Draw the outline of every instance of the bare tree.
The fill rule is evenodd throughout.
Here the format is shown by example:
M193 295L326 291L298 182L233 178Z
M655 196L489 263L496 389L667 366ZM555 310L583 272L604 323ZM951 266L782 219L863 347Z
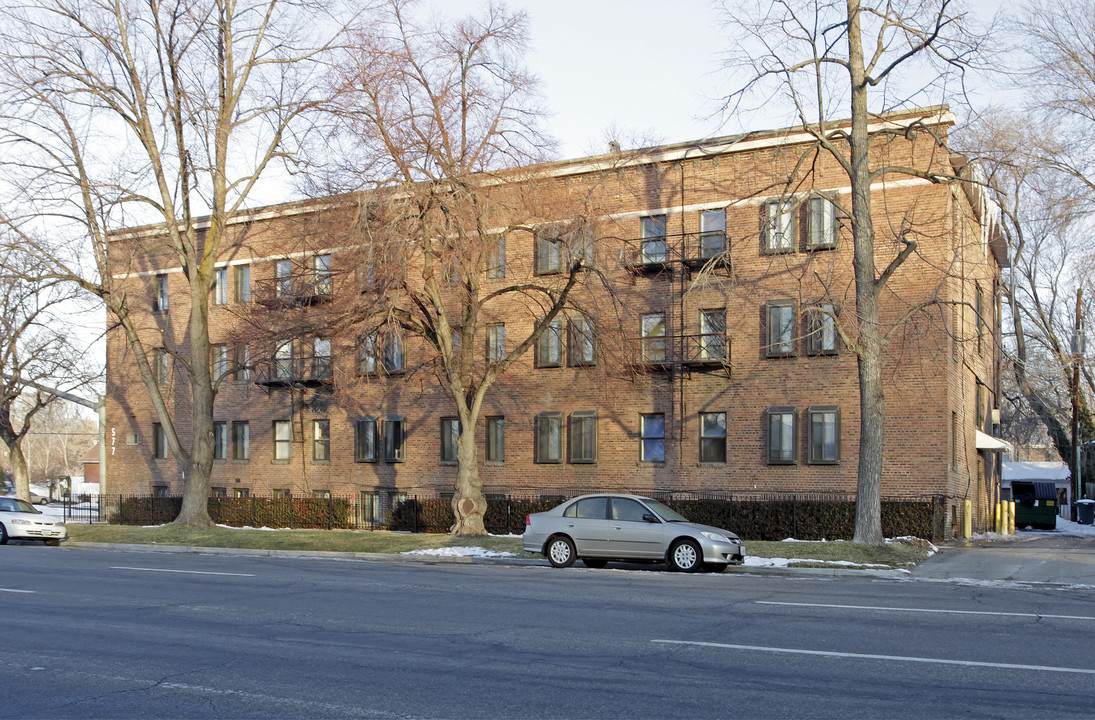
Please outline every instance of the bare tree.
M102 0L74 4L59 0L30 4L6 1L0 35L0 159L13 200L6 213L8 225L21 230L48 222L49 244L26 240L53 263L55 277L71 280L106 303L112 325L122 332L185 481L179 524L208 525L207 498L214 451L213 405L218 381L210 372L209 299L215 264L224 249L228 217L251 201L282 163L297 169L310 123L307 115L321 95L316 88L325 42L315 36L337 34L338 26L321 2L286 3L275 0L179 0L142 3ZM185 287L178 310L188 315L182 341L170 350L185 365L192 408L189 418L173 417L149 361L149 346L163 345L168 338L163 328L140 325L147 314L135 311L151 292L138 272L142 255L159 252L179 266ZM118 234L119 229L142 221L159 224L151 234ZM60 245L64 238L85 249L77 254Z
M521 67L526 40L526 17L491 5L480 15L452 23L428 26L419 20L412 2L391 0L369 28L359 31L341 71L340 117L350 142L351 178L365 194L355 222L360 256L356 315L364 345L358 349L364 363L384 365L381 346L405 333L419 338L434 352L436 376L453 400L460 426L456 439L458 470L453 500L454 534L483 534L486 503L480 478L476 437L484 401L493 385L548 333L557 333L559 314L590 294L578 289L597 285L593 248L598 230L588 188L564 193L561 182L515 168L540 160L549 146L538 126L541 117L534 103L535 83ZM543 250L537 269L504 267L505 237L536 235ZM501 324L505 318L519 318L518 323Z
M937 184L950 178L944 139L940 137L940 162L928 167L907 167L874 150L889 137L928 130L922 121L870 132L869 125L883 121L886 113L944 93L947 79L969 62L978 44L968 33L959 4L951 0L928 0L911 4L826 0L777 0L762 3L749 14L736 5L725 5L726 15L745 36L731 65L748 73L750 79L726 100L724 111L742 111L753 98L790 104L800 129L812 137L815 145L800 158L799 169L807 177L819 154L836 162L851 186L851 206L839 209L850 221L854 249L855 312L842 319L840 332L858 360L860 419L855 542L882 544L881 503L885 418L883 359L887 339L897 326L884 327L879 309L890 281L919 247L914 233L903 227L877 228L873 216L872 185L890 177L918 177Z
M7 449L17 495L29 499L30 474L26 454L26 439L38 415L56 400L56 396L37 387L44 383L64 383L69 390L86 386L94 377L84 369L84 354L67 333L68 326L63 319L67 308L71 308L78 288L57 280L40 280L35 276L39 268L36 259L18 248L0 246L0 386L0 439Z

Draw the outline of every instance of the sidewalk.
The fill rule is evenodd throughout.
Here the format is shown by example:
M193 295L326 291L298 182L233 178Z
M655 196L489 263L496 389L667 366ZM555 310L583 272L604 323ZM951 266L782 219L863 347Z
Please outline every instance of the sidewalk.
M1012 536L988 536L986 540L977 538L967 541L953 541L912 571L910 577L914 579L993 581L1009 581L1095 587L1095 537L1064 534L1060 532L1036 532L1028 531Z

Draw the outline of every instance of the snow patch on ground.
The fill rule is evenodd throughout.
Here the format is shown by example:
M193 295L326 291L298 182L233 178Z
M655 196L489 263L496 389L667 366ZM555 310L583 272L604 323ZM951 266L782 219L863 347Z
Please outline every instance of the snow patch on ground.
M880 564L870 564L856 563L849 561L840 561L799 558L767 558L747 556L743 565L747 567L788 567L793 564L812 563L828 566L876 569L892 569L890 565Z
M409 555L444 557L464 557L497 558L513 557L517 554L510 552L488 550L480 547L470 546L459 546L455 547L447 547L406 551L400 554Z

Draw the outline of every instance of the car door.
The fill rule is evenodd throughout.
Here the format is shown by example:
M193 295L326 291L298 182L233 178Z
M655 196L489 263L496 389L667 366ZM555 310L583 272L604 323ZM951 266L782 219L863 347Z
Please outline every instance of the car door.
M609 543L613 557L644 559L662 559L665 554L665 525L660 521L651 523L643 519L645 515L654 515L650 510L636 500L628 498L612 498L610 508L610 524Z
M608 497L582 498L570 506L564 511L562 530L573 538L578 556L593 555L605 555L608 551L609 522L607 518L608 506Z

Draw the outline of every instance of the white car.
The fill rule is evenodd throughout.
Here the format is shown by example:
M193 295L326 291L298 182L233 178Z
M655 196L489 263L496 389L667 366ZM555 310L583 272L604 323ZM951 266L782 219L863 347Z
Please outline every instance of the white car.
M0 497L0 545L7 544L10 539L33 540L42 540L47 545L55 546L68 536L63 522L51 516L44 515L28 502L19 498L7 497Z

